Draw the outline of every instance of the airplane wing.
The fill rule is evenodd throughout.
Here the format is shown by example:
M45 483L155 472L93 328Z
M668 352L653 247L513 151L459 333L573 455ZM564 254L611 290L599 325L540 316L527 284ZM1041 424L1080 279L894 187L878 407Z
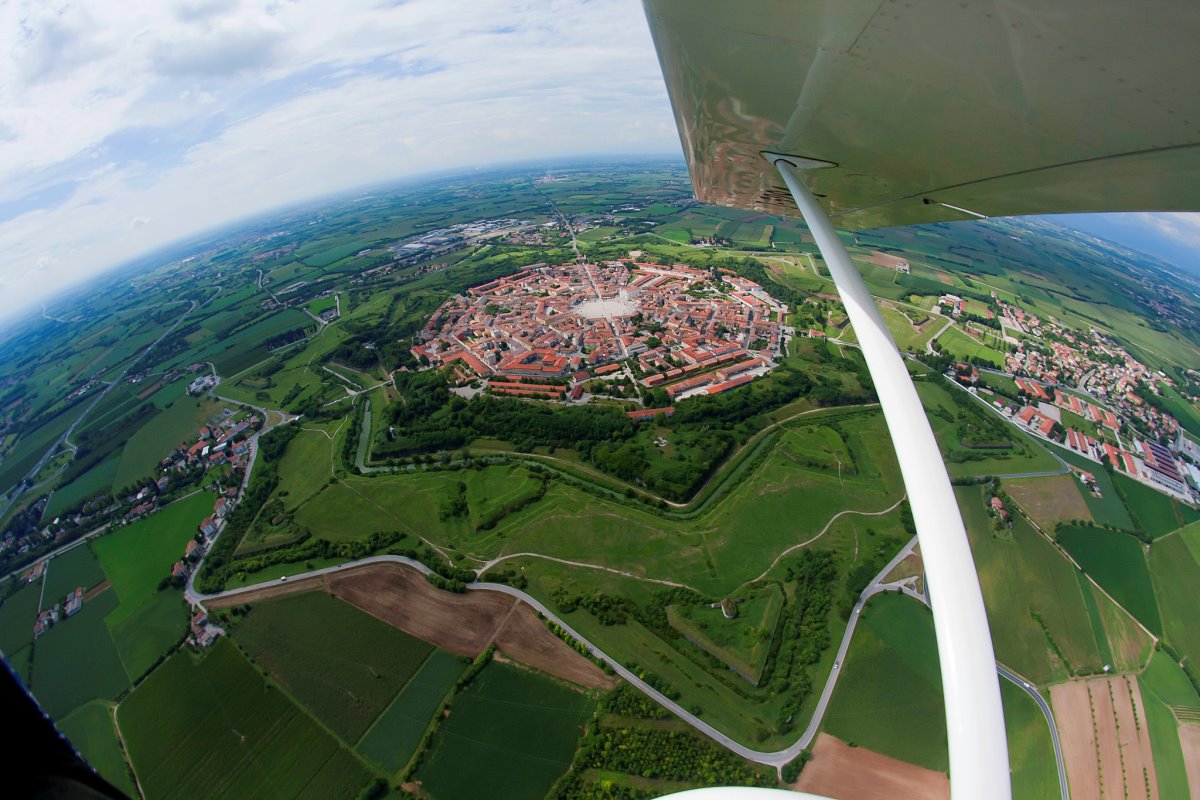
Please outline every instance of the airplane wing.
M806 181L838 227L858 229L990 216L1073 212L1200 209L1200 4L1184 0L1139 3L1122 0L644 0L697 198L705 202L795 216L797 209L775 168L759 155L764 150L831 162L836 166L806 173Z

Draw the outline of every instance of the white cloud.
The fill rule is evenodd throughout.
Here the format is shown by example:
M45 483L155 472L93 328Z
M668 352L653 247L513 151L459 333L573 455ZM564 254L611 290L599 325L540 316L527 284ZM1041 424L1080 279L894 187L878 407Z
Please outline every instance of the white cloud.
M1200 213L1186 212L1182 213L1150 213L1141 215L1149 226L1161 234L1182 244L1200 249Z
M8 199L30 198L27 210L0 223L0 247L7 256L0 270L30 303L42 298L48 282L33 277L40 269L55 272L54 290L152 247L263 209L374 181L442 168L576 154L676 151L678 144L654 53L638 0L505 2L446 3L441 0L418 0L394 6L367 0L333 3L187 2L178 3L0 3L0 186ZM72 188L38 204L38 192L64 184Z

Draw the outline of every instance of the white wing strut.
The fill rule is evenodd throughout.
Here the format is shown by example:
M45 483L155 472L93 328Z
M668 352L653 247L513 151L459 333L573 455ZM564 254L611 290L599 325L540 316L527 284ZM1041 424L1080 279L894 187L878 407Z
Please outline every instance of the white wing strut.
M814 166L810 160L766 154L780 172L816 242L844 304L876 388L901 469L920 542L927 583L930 588L946 710L952 794L956 800L1009 800L1011 796L1008 750L995 661L986 612L966 533L942 457L907 368L866 286L827 215L798 175L800 168Z

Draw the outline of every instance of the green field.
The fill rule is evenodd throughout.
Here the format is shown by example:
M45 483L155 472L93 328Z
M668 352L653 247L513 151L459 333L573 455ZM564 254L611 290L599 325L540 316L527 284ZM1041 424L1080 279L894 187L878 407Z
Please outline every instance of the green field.
M413 755L440 704L467 666L462 658L440 650L435 650L367 732L357 747L360 753L390 773L395 773L405 766Z
M593 702L586 696L533 673L493 662L455 699L451 715L438 728L430 750L416 776L425 790L438 800L468 800L479 797L481 777L503 776L503 780L491 780L487 790L488 798L519 800L543 796L569 767L584 724L592 714Z
M1148 689L1165 704L1170 707L1200 712L1200 696L1181 667L1161 649L1155 651L1148 665L1139 678L1143 691Z
M1045 717L1033 699L1006 679L1000 679L1000 685L1012 776L1012 791L1014 800L1037 800L1058 796L1059 782L1050 731Z
M779 587L774 584L737 600L737 616L733 619L726 619L721 609L708 606L672 605L667 608L668 622L687 639L725 663L753 684L757 685L775 633L784 599Z
M65 510L72 508L89 497L111 490L119 463L119 456L112 456L91 468L64 486L55 490L47 504L44 514L44 519L52 519Z
M1160 798L1185 798L1190 796L1185 764L1178 732L1178 722L1168 706L1149 688L1144 680L1139 678L1143 703L1156 773Z
M186 543L196 535L199 523L211 514L216 495L208 492L199 492L161 509L148 517L94 540L94 550L121 604L107 621L113 628L135 613L141 605L154 597L160 580L170 575L171 566L183 557Z
M1104 529L1064 526L1056 531L1057 540L1091 577L1095 579L1109 594L1153 632L1161 635L1162 625L1142 545L1133 536Z
M130 437L124 448L112 485L119 488L133 485L137 480L154 475L157 466L170 450L183 446L190 446L196 442L199 428L210 418L217 414L226 404L206 398L195 398L182 395L161 413L153 417Z
M131 774L120 746L115 729L110 705L99 701L92 701L78 708L59 722L57 726L75 748L101 776L130 797L138 796Z
M1101 658L1074 566L1018 515L1013 517L1013 527L1001 535L994 535L984 505L984 495L979 487L956 487L956 495L963 513L988 612L990 629L998 660L1040 686L1069 676L1072 669L1101 669Z
M112 637L127 673L136 682L151 666L171 648L180 643L187 633L190 614L181 589L172 588L161 591L139 605L133 613L114 623L108 619Z
M53 718L61 718L77 707L93 699L115 700L130 684L104 618L117 606L117 597L109 590L86 602L77 614L61 621L38 639L35 646L31 680L32 691L44 710Z
M953 326L939 336L936 341L942 347L942 351L962 360L970 358L987 362L998 368L1003 367L1004 361L1003 354L998 350L970 336L957 327Z
M33 639L33 630L39 610L42 582L39 580L20 588L0 606L0 649L7 655L11 655L29 644Z
M187 652L177 653L156 670L118 706L117 720L139 782L149 798L325 797L352 799L370 777L364 768L343 750L334 739L253 669L232 644L222 639L199 662Z
M1196 599L1200 594L1200 562L1195 558L1182 537L1178 535L1159 540L1151 549L1149 564L1152 580L1160 609L1166 638L1189 659L1189 664L1200 662L1200 625L1196 625Z
M431 653L433 647L390 626L323 592L311 592L255 604L245 619L237 625L234 636L256 664L260 665L298 701L345 741L356 742Z
M900 595L886 594L873 598L861 617L823 726L826 732L842 740L908 762L945 773L948 768L948 748L940 673L932 617L928 610L915 600Z
M1172 498L1124 475L1115 474L1114 481L1128 508L1143 530L1156 539L1178 528L1200 519L1200 513Z
M44 602L48 606L55 602L61 602L67 594L81 587L86 591L99 584L105 579L105 575L90 546L86 543L75 547L49 561L45 578Z

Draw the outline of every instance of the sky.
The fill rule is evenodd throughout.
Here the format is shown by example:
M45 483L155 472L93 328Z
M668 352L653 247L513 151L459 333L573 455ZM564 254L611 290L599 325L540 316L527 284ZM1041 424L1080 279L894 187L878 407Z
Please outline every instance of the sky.
M680 147L656 58L639 0L467 0L353 0L251 3L240 0L9 1L0 4L0 293L8 300L0 314L15 314L100 271L173 241L265 210L371 183L439 170L581 155L680 154ZM1110 219L1067 223L1186 265L1200 265L1200 215L1107 215Z
M34 304L74 282L173 240L261 211L369 183L437 170L582 154L680 154L680 147L653 47L639 0L536 0L517 2L423 0L247 3L231 0L91 1L0 2L0 292L14 305Z

